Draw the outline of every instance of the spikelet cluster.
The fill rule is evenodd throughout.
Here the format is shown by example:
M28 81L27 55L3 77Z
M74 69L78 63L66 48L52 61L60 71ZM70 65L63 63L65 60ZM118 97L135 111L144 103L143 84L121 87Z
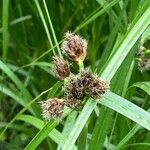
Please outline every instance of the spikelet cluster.
M82 72L81 75L81 79L83 84L85 88L85 93L91 97L95 99L96 99L100 96L106 93L109 89L109 84L108 82L101 79L89 72L85 71L86 72Z
M43 101L41 102L42 114L42 115L45 120L49 120L51 118L60 118L63 112L64 107L64 103L61 99L55 98L51 98L53 99L49 99L45 101Z
M74 77L74 76L69 79L68 84L67 82L64 86L65 98L67 101L67 103L71 101L73 106L73 107L77 108L80 102L81 104L82 102L86 96L88 96L94 99L96 99L100 97L102 95L106 93L109 89L109 83L104 81L103 80L98 78L98 77L94 75L89 72L85 71L83 71Z
M150 70L150 59L146 58L141 58L138 63L138 69L142 72L146 71L147 69L147 71Z
M56 98L52 98L45 101L41 102L42 115L45 120L50 120L48 119L54 118L58 119L61 118L63 112L64 106L70 107L72 109L77 110L81 110L85 102L85 97L87 96L92 98L95 99L99 98L102 94L106 93L109 89L109 83L100 79L95 75L87 71L84 71L84 69L80 69L80 72L76 75L72 74L70 70L68 62L63 58L58 56L53 57L54 72L56 77L61 80L65 82L63 87L64 91L64 98L62 99ZM74 35L73 33L67 32L65 35L64 41L63 42L61 48L73 62L80 64L78 65L82 64L86 57L87 53L87 41L78 35Z
M140 46L137 50L136 52L136 56L138 59L137 63L138 67L138 69L142 72L150 70L150 58L147 57L144 52L144 51L147 49L142 46Z
M70 69L68 63L63 59L57 56L56 56L54 57L53 57L54 71L55 74L58 79L63 80L68 77L69 77L70 73Z
M85 57L86 59L87 51L87 41L78 35L74 35L73 33L69 32L68 31L65 35L65 38L63 42L61 47L65 52L70 59L75 62L78 62L79 60L84 61Z

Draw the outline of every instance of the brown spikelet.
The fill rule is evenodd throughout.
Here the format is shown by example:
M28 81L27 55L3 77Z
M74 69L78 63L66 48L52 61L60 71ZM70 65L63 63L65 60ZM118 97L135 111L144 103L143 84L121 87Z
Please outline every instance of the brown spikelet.
M59 119L61 116L63 112L64 107L64 103L61 99L55 98L51 98L53 99L49 99L45 101L43 101L41 102L42 114L43 118L47 120L52 119L50 118L55 118Z
M80 61L78 60L84 61L85 57L86 59L87 51L87 44L86 40L81 37L78 35L74 35L74 34L70 32L66 32L68 33L65 33L65 37L64 42L63 42L61 47L72 61L76 62Z
M84 71L84 72L81 73L81 79L83 84L85 88L85 93L91 97L95 99L96 99L100 96L107 92L109 88L109 83L100 79L94 75L89 72Z
M63 80L67 77L69 77L70 73L70 71L68 63L63 59L57 56L55 56L54 58L53 56L54 70L55 74L57 78L60 78L58 79Z
M65 99L69 100L68 99L70 100L71 99L83 100L83 99L85 95L84 91L84 87L82 83L81 82L80 78L78 76L74 77L76 76L72 76L69 80L64 86L65 98Z
M150 70L150 59L146 58L141 58L139 62L138 63L138 69L142 72L147 71L145 70Z
M98 77L94 75L89 72L85 71L83 71L77 75L70 78L68 82L64 85L65 97L66 102L69 107L73 108L79 103L77 102L83 101L86 95L87 95L95 99L96 99L100 96L107 92L109 88L109 83L104 81L103 80L98 78Z
M83 106L82 101L81 100L73 99L69 99L65 100L65 105L70 108L76 110L81 110Z
M144 57L144 52L142 48L140 47L138 47L136 51L136 55L137 57L142 58Z

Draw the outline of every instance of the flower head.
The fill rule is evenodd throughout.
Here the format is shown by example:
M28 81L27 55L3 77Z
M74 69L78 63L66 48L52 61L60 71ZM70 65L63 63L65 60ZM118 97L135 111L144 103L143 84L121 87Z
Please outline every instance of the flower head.
M70 77L70 78L66 84L64 85L65 99L68 100L72 99L77 100L83 100L85 96L84 87L81 81L79 76L77 75L78 76L74 76Z
M138 63L138 69L142 72L148 70L150 70L150 59L146 58L141 58L139 62Z
M96 76L90 73L91 72L84 71L81 73L81 77L82 83L85 88L85 93L91 97L95 99L96 99L100 96L107 92L109 88L109 83L100 79Z
M55 57L53 57L54 69L55 74L57 78L60 78L58 79L63 80L70 75L70 71L69 66L67 62L61 58L57 56Z
M74 98L65 100L65 105L70 108L76 110L77 110L77 111L82 109L83 105L81 100L73 99Z
M144 56L144 52L142 47L138 47L136 51L136 56L140 58L143 58Z
M65 97L66 101L67 99L67 103L69 102L73 103L73 108L75 104L76 106L76 103L79 99L82 102L84 99L86 95L87 95L95 99L96 99L100 96L107 92L109 88L109 83L100 79L96 76L89 72L85 71L83 71L77 75L70 78L68 82L64 85Z
M66 32L68 33L65 33L65 38L63 44L62 42L62 47L61 47L65 52L71 60L75 62L84 61L85 57L86 59L87 51L87 41L78 35L74 35L74 34L70 32Z
M47 121L48 120L52 118L58 118L56 119L60 118L63 112L64 107L64 103L61 99L55 98L51 98L53 99L49 99L45 101L42 101L41 103L42 113L43 119L44 117Z

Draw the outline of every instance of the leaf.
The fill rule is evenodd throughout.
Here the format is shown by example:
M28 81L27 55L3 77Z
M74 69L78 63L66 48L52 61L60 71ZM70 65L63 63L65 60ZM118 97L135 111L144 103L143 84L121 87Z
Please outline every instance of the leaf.
M56 83L55 84L52 89L48 94L47 98L51 98L55 96L58 90L62 85L63 84L59 81Z
M101 76L102 78L111 80L125 58L129 52L130 50L133 46L144 31L148 26L150 23L150 19L149 21L150 15L150 7L148 7L145 12L141 15L139 19L135 18L135 19L131 25L131 27L128 31L124 37L124 38L119 44L115 52L106 63L101 71ZM142 8L140 13L139 11L139 14L143 11ZM135 23L136 19L138 21Z
M59 46L55 33L51 20L50 14L49 14L46 2L47 1L43 0L44 7L47 15L48 20L52 33L54 41L56 45L56 47L60 57L62 57L61 51L59 47Z
M26 104L24 108L19 111L20 112L16 114L12 120L11 118L11 120L0 134L0 138L1 138L10 125L14 122L17 118L18 117L22 114L28 109L30 108L33 103L43 95L50 91L52 88L47 89L46 91L44 91L38 95L38 96L28 103Z
M25 148L25 150L34 150L44 138L46 138L48 134L52 131L53 127L54 129L58 123L57 121L51 120L47 123L46 124L41 131L38 132L38 133L31 141Z
M7 74L8 77L15 83L18 88L19 90L20 88L21 93L22 93L26 103L30 101L31 99L32 101L32 97L28 90L26 89L24 85L16 75L12 72L8 66L1 61L0 62L0 69L6 74ZM36 105L34 104L32 107L32 112L36 115L40 114L39 113L39 112Z
M150 130L150 113L147 112L141 108L130 102L124 98L121 97L111 92L108 92L107 94L103 96L101 100L100 99L99 103L112 109L123 115L137 123L147 129Z
M3 52L3 61L6 62L7 56L8 42L8 24L9 10L9 0L3 0L3 5L2 9L3 7L2 12L2 21L3 25L2 23L3 27L3 38L2 42Z
M150 82L146 81L142 82L138 82L133 84L130 88L133 87L137 87L143 90L148 94L150 95Z
M102 107L100 113L100 114L97 120L96 119L96 123L94 127L94 131L92 132L92 136L89 146L89 150L93 150L102 149L102 144L104 143L105 135L107 134L107 130L110 125L111 120L113 112L113 111L105 107Z
M26 102L25 103L25 99L23 99L23 98L18 95L20 94L15 93L10 89L6 87L5 86L0 84L0 91L5 94L9 96L15 100L20 104L23 106L25 106Z
M78 117L76 121L72 130L66 140L63 147L62 146L62 150L71 150L78 137L84 126L90 116L90 115L95 107L96 105L96 101L92 101L90 98L85 105L82 111Z
M29 92L24 86L23 84L17 76L12 72L8 66L1 61L0 62L0 69L6 74L7 74L8 77L15 83L18 88L19 89L20 89L23 94L24 97L28 99L26 100L31 100L32 98L31 94Z
M141 126L137 124L137 125L134 126L130 131L119 143L115 148L115 150L118 150L128 141L135 135L135 132L136 134L138 130L141 129Z
M100 10L95 12L91 17L91 14L89 18L88 16L88 19L84 19L86 20L82 22L84 23L82 23L76 28L75 32L81 29L93 21L108 10L112 7L121 0L113 0L113 1L109 3L106 5L104 6L106 7L102 7L104 8Z
M50 44L50 45L52 48L53 53L55 56L55 52L54 48L51 37L49 32L48 27L46 23L46 21L43 14L42 10L38 1L39 0L34 0L34 2L37 8L41 18L45 31L48 38L48 40Z
M21 120L28 123L29 124L30 124L36 127L37 129L42 130L42 129L44 126L44 121L41 120L33 116L29 115L20 115L17 119L17 120ZM66 137L57 130L54 128L48 135L51 139L57 143L57 144L62 146L64 143ZM74 148L75 149L76 149L75 145Z
M30 150L34 149L32 150L36 149L36 148L48 135L59 123L59 121L57 120L51 119L50 121L46 123L43 127L36 135L29 143L25 148L25 150ZM62 118L66 117L66 114L67 116L69 112L70 114L70 109L66 109L65 108L64 113Z

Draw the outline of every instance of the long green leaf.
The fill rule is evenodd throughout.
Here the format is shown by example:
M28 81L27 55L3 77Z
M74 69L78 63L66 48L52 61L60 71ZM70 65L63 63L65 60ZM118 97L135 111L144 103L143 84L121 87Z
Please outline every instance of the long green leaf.
M20 97L18 93L15 93L10 89L1 84L0 85L0 91L6 95L10 96L12 98L17 101L17 102L23 106L25 106L26 102L25 103L25 99L24 99L21 97Z
M46 124L42 130L38 132L38 133L31 141L25 148L25 150L34 150L44 138L46 138L48 134L52 131L53 127L54 129L58 123L57 121L51 120L47 123Z
M137 87L145 91L146 93L150 95L150 82L146 81L144 82L138 82L133 84L130 88L133 87Z
M51 119L50 121L46 123L47 124L43 126L43 127L36 135L31 141L25 148L27 150L32 150L33 148L33 150L45 139L48 135L59 123L59 121L57 120ZM66 117L68 114L69 112L70 114L70 109L66 109L65 108L64 113L62 117L62 118Z
M75 31L75 32L81 29L93 21L108 10L120 1L121 0L113 0L113 1L109 3L104 7L100 10L94 14L92 15L94 16L88 17L90 19L85 19L85 22L84 20L82 24L81 22L81 26L80 24Z
M38 1L39 0L34 0L34 1L36 5L41 18L43 25L45 29L46 34L48 38L50 45L52 48L53 53L55 56L55 52L54 48L51 37L49 32L48 27L45 20L42 10Z
M102 149L102 144L104 143L105 135L107 134L107 130L110 125L111 120L113 112L113 111L105 107L102 107L100 113L100 114L97 120L96 119L96 123L94 127L94 131L92 132L92 136L89 146L89 150L93 150Z
M141 126L137 124L137 125L134 126L130 131L119 143L115 148L115 150L119 150L126 142L130 140L130 138L134 136L135 134L135 132L136 134L138 130L141 129Z
M21 115L16 119L19 120L20 120L32 125L37 128L37 129L42 130L42 129L44 126L44 121L41 120L33 116L27 115ZM57 130L54 128L48 135L49 137L59 145L62 146L64 142L66 137ZM76 149L76 148L74 145L74 149Z
M15 83L18 88L19 89L20 89L23 95L27 100L31 100L32 98L31 94L29 92L24 86L23 84L17 76L12 72L8 66L1 61L0 62L0 69L6 74L7 74L8 77Z
M89 117L96 105L96 101L92 101L90 98L84 107L82 111L77 119L73 128L65 142L63 148L62 146L62 150L71 150L75 142L83 128Z
M100 99L99 103L112 109L123 115L137 123L147 129L150 130L150 113L147 112L141 108L134 104L126 100L126 99L119 96L111 92L108 92L107 94L103 96L101 100Z
M28 109L30 108L33 103L43 95L50 91L52 88L50 88L45 91L39 94L38 96L28 103L27 103L25 107L19 111L19 114L18 112L12 120L11 118L11 120L4 129L5 130L1 130L3 131L0 133L0 138L1 138L10 125L14 122L17 118L18 117L22 114Z
M102 71L101 76L104 78L111 80L113 77L115 73L125 58L129 52L130 50L139 38L144 31L148 26L150 23L150 7L148 7L144 13L139 19L136 23L133 21L134 24L131 25L131 28L133 25L133 28L128 30L130 31L125 35L125 37L122 42L117 49L115 53L105 65Z
M9 8L9 0L3 0L3 19L2 17L3 21L3 44L2 42L3 46L3 61L6 62L7 55L8 43L8 20L9 12L8 14Z
M30 101L31 99L32 101L32 97L28 90L26 89L24 85L20 80L11 70L8 66L1 61L0 62L0 68L6 75L7 73L7 75L16 85L21 92L23 96L26 103ZM32 108L32 112L36 115L40 114L39 113L38 109L37 109L36 105L33 105Z
M59 47L59 46L55 33L54 29L52 24L50 15L48 11L47 5L45 0L43 0L44 7L46 12L49 23L52 33L56 46L57 49L60 57L62 57L61 51Z

